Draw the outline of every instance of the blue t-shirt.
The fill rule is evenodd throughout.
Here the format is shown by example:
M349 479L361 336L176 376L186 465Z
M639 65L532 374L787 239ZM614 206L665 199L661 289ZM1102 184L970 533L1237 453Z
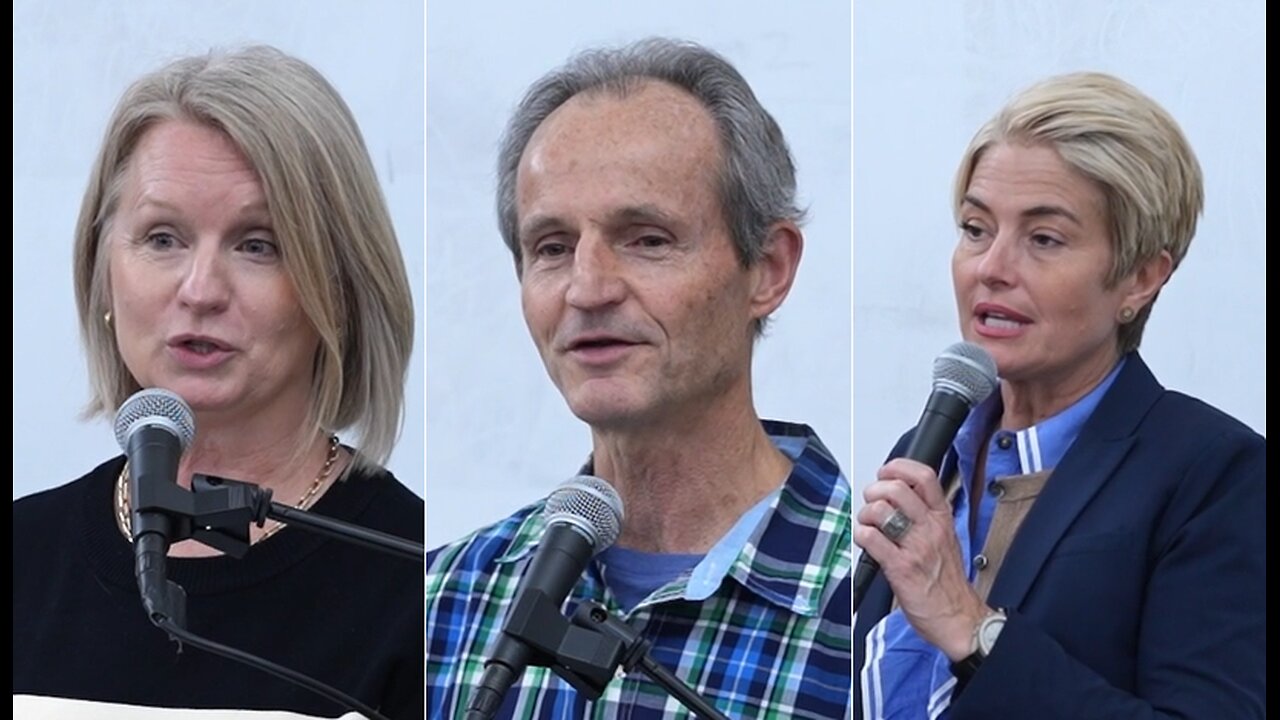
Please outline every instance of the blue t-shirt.
M747 510L727 533L705 554L674 554L645 552L613 546L605 550L598 556L605 584L615 596L621 607L629 612L656 591L683 575L689 575L685 595L690 600L704 600L717 590L728 568L738 556L776 498L780 491L773 491Z
M704 556L700 554L673 554L646 552L619 547L615 545L604 551L598 558L605 583L625 611L629 611L652 593L669 582L692 570Z

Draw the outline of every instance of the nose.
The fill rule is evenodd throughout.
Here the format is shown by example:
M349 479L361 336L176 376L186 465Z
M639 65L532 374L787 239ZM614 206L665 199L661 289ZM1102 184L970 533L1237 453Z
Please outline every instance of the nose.
M998 286L1008 286L1014 284L1016 277L1016 261L1017 239L1011 232L1003 232L998 234L987 246L980 256L977 269L980 281L985 285L993 287Z
M625 283L622 276L618 258L611 244L601 235L594 233L584 233L575 245L571 274L566 295L566 303L580 310L593 310L619 303L625 296Z
M227 261L216 242L199 243L196 250L190 254L190 258L178 289L178 302L198 314L216 313L226 308L230 297L230 280L228 272Z

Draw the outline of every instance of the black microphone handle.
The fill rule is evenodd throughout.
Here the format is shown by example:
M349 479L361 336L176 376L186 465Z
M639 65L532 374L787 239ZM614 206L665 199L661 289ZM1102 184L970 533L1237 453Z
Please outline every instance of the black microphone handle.
M906 450L902 457L920 462L937 472L959 429L970 412L972 405L967 399L955 393L939 389L931 394Z
M940 469L942 462L958 431L971 409L971 403L961 395L938 388L930 396L906 450L902 457L923 463L936 472ZM865 550L860 556L852 577L853 612L856 612L865 596L866 592L879 570L879 563Z
M179 440L172 430L158 425L146 425L135 430L128 436L126 446L129 468L129 490L132 508L131 529L135 540L149 533L159 533L167 543L171 536L171 519L162 512L145 511L155 507L156 500L168 496L176 486L179 462L183 449Z
M548 527L532 561L525 572L515 603L527 592L536 591L543 593L558 605L562 604L584 571L594 552L594 545L581 531L566 523L555 523ZM535 652L523 642L504 634L499 636L490 659L485 662L485 671L468 705L467 719L492 718L499 708L507 692L531 662L535 660Z
M163 512L137 509L153 496L166 490L160 484L176 486L179 461L183 450L181 443L173 431L161 426L149 425L138 428L128 436L126 451L129 463L130 483L129 491L133 502L131 521L135 555L135 573L144 607L152 621L180 614L181 610L172 606L166 571L166 557L173 531L171 518Z

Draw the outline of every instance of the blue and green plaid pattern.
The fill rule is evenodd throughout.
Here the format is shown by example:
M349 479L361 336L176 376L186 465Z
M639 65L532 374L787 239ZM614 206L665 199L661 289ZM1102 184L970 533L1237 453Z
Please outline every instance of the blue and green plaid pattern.
M851 716L851 489L828 450L807 426L764 421L765 430L793 461L793 470L775 501L709 599L687 600L684 576L656 591L624 618L653 644L652 656L731 718L845 718ZM538 502L489 527L428 554L426 586L426 717L460 719L514 598L523 572L544 530ZM635 672L612 682L598 702L590 702L546 668L529 668L509 694L500 717L525 719L612 718L683 718L692 716L647 677ZM619 610L594 561L569 597L568 610L587 599L603 602L617 614Z

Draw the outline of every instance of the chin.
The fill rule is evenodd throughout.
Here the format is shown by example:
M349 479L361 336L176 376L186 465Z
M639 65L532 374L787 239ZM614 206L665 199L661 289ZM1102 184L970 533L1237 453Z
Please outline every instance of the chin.
M580 392L566 395L566 400L571 412L583 422L593 427L602 428L619 427L627 425L644 415L643 403L639 403L636 399L617 392Z
M964 340L980 347L990 355L996 366L998 378L1006 379L1009 373L1017 367L1019 359L1018 355L1020 351L1016 347L1012 347L1010 342L985 338L974 334L966 333Z
M178 380L157 382L154 386L164 388L178 394L197 413L223 411L236 405L236 394L229 389L224 387L213 386L205 382L194 382Z
M608 404L586 403L570 404L570 410L578 419L594 428L607 428L624 426L637 415L631 408Z

